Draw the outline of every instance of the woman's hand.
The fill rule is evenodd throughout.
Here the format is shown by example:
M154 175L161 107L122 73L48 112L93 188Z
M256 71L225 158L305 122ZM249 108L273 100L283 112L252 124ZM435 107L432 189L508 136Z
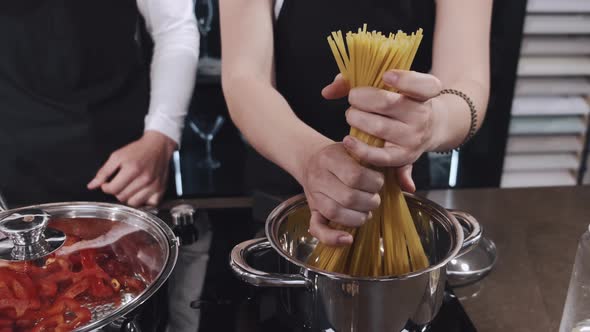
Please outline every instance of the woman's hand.
M119 201L135 207L146 205L156 205L161 201L167 185L170 159L176 147L176 142L164 135L155 131L146 131L140 139L112 153L110 157L98 172L95 177L88 185L88 189L92 190L100 188L106 193L117 197Z
M351 136L346 136L343 142L346 149L364 163L380 167L400 167L400 183L403 189L409 191L415 190L411 177L411 165L426 151L434 150L438 145L435 130L436 117L441 115L433 112L433 99L439 95L441 90L441 83L437 78L431 75L409 71L394 70L384 73L383 80L387 86L395 89L400 93L369 87L361 87L350 89L341 76L337 76L334 82L326 87L322 92L325 98L330 99L340 98L348 95L348 99L351 106L346 112L346 117L348 124L374 136L383 139L386 143L385 147L381 148L370 146Z
M349 233L329 227L327 222L332 221L344 226L357 227L365 223L370 218L370 212L380 206L380 199L379 192L384 183L384 177L380 172L364 167L352 158L341 143L333 143L320 148L308 158L304 164L303 177L303 186L312 213L309 232L323 243L330 245L347 245L352 243L353 239Z

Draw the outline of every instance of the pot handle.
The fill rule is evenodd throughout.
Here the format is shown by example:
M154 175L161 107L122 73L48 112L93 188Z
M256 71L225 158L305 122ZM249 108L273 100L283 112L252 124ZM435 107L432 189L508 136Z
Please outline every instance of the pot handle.
M462 211L454 210L448 211L454 216L464 229L464 240L460 250L457 256L465 254L472 250L479 242L481 240L483 232L483 227L479 223L473 216L468 213Z
M260 238L249 240L236 245L232 250L230 258L230 265L235 274L244 281L254 286L261 287L311 287L313 282L299 274L289 274L269 273L258 270L250 266L247 262L248 256L254 253L262 251L271 250L272 248L269 241L265 238Z
M142 332L141 327L140 329L139 325L135 319L131 319L125 323L121 330L123 332Z
M4 198L1 191L0 192L0 212L2 212L8 210L8 206L5 199Z

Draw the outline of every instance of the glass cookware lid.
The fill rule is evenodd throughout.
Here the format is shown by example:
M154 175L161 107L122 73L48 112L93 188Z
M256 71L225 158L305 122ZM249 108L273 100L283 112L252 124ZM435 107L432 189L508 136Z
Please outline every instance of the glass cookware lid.
M103 203L54 203L0 212L0 330L5 327L17 331L29 331L35 328L41 331L89 331L105 325L124 315L136 307L155 292L169 275L176 261L178 242L169 227L154 215L123 206Z

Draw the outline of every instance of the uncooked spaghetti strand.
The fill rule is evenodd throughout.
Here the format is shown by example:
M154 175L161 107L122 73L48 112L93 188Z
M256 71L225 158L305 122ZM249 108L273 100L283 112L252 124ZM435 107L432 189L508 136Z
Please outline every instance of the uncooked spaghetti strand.
M332 51L334 58L336 59L337 65L345 80L348 76L346 67L342 58L342 56L338 49L335 42L332 38L333 37L328 37L327 39L330 47Z
M400 39L399 46L399 48L389 64L386 65L386 71L396 69L400 69L400 65L402 61L405 61L405 59L408 55L408 50L409 46L407 41L404 40L406 39ZM385 88L385 84L382 79L379 83L378 87L383 89ZM384 73L380 76L382 77Z
M384 250L383 254L384 264L384 270L387 275L393 275L394 271L393 262L394 257L393 252L394 249L393 230L390 220L390 216L388 212L391 210L391 201L392 197L385 188L381 191L382 203L382 213L383 213L381 226L382 232L383 244Z
M389 173L390 185L390 191L393 191L395 196L399 197L398 204L395 208L398 210L401 216L403 230L402 230L408 244L409 255L412 260L413 270L416 270L425 268L430 264L424 250L414 223L411 214L404 196L398 184L396 175L393 169L390 169L386 171Z
M350 81L349 82L351 87L357 86L356 85L356 70L355 66L356 62L356 55L354 45L354 39L351 32L350 34L350 32L346 34L346 42L348 51L349 59L350 59L349 64L348 70L349 76Z
M341 54L344 62L344 64L347 69L347 71L350 67L350 61L347 50L346 48L342 31L338 31L337 33L333 34L336 44Z
M379 87L382 82L382 77L386 71L391 69L390 63L392 62L394 57L396 56L399 51L400 45L399 43L395 43L391 40L388 40L388 44L392 44L386 48L387 55L377 73L375 77L372 85Z
M350 261L350 265L349 274L357 276L362 275L363 267L363 262L364 264L362 252L366 241L366 234L367 230L366 227L359 227L357 231L357 235L354 242L352 246Z
M403 195L397 184L395 169L388 169L385 174L386 176L386 191L389 196L388 203L390 203L388 213L391 213L387 224L389 225L392 238L394 243L389 252L393 255L392 261L394 265L394 270L396 274L404 274L411 271L410 257L408 257L407 248L407 242L404 235L404 223L412 222L410 218L408 221L407 216L402 214L402 210L400 208L405 201L403 201Z
M410 69L414 59L417 53L418 48L423 38L422 29L419 29L415 35L414 35L411 52L407 60L404 64L403 69L408 70Z

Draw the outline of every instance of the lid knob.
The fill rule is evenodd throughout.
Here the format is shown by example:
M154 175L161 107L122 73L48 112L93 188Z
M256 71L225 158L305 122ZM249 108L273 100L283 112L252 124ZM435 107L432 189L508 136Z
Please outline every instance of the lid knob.
M52 229L47 229L47 225L50 218L48 213L40 209L31 208L27 209L18 210L0 219L0 232L9 237L0 241L0 259L9 260L32 260L40 258L47 255L56 250L62 245L65 240L65 236L62 232Z
M170 211L172 218L172 222L174 226L178 226L193 225L194 223L194 217L196 213L196 209L192 206L188 204L183 204L173 207Z
M15 212L0 220L0 231L10 238L14 244L22 246L33 243L39 242L43 233L46 228L49 219L49 215L41 209L28 209L16 212Z

